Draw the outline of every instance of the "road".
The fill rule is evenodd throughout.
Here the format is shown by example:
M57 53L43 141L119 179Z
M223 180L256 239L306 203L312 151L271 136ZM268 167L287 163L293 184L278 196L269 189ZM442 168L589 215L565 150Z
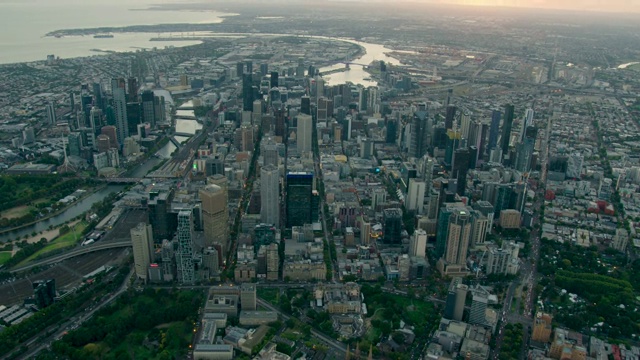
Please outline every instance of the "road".
M311 330L311 334L324 342L331 348L342 356L346 355L346 345L319 332L312 328ZM285 321L292 317L285 314L267 302L261 299L257 299L257 303L262 306L272 311L279 313L280 317Z
M131 246L131 239L127 240L106 242L98 242L98 243L76 248L72 250L56 256L33 262L27 265L11 270L11 273L15 273L31 269L32 268L40 266L44 266L60 262L70 258L97 251Z
M46 333L58 327L60 330L43 339L39 335L32 338L22 345L29 347L38 341L38 346L23 354L21 358L31 358L37 355L41 351L50 346L51 342L62 337L64 333L68 331L73 326L78 327L93 316L96 312L109 304L128 289L128 287L130 280L134 273L133 266L121 286L118 290L88 312L83 314L76 320L71 319L59 326L57 325L53 325L42 332ZM1 359L5 359L9 355L5 355Z

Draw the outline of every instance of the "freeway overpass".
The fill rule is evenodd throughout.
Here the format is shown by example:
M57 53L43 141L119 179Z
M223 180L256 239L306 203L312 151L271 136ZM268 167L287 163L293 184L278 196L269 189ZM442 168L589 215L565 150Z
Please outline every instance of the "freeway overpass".
M65 253L32 262L30 264L13 269L9 272L16 273L28 270L35 267L48 265L56 263L78 256L97 251L118 248L128 247L132 246L131 239L126 240L105 242L100 242L75 248Z

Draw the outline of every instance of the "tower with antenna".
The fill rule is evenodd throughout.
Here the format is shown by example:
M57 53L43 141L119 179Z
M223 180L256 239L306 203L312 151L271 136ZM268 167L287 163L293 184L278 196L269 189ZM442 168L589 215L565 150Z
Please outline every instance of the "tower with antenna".
M73 166L69 160L66 149L66 144L64 134L62 134L62 139L64 156L64 160L63 164L58 167L58 172L61 173L76 172L76 168Z

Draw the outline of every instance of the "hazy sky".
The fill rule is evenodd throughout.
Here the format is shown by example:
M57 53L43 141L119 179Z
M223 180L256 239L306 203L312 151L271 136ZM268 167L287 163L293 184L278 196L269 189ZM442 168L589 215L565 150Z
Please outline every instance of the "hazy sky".
M526 7L558 9L566 9L584 11L604 11L627 12L640 12L640 0L414 0L422 2L445 3L464 5L495 6Z

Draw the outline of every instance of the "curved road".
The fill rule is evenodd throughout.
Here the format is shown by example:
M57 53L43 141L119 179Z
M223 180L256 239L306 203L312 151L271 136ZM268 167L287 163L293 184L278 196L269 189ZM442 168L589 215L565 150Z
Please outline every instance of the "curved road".
M93 252L103 250L133 246L130 239L129 240L117 241L100 243L79 247L68 252L48 258L33 262L27 265L16 268L10 271L11 273L15 273L31 269L31 268L53 264L71 258Z

